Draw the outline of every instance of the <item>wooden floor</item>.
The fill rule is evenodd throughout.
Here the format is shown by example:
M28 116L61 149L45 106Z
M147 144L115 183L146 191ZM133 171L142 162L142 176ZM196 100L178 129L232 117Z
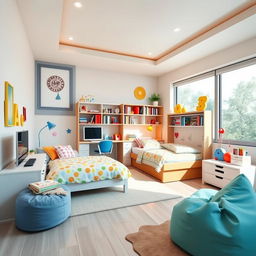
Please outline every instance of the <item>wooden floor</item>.
M0 256L56 256L60 255L67 256L76 256L80 255L91 256L101 255L108 256L116 255L120 256L131 255L137 255L133 250L131 244L125 240L125 236L130 233L136 232L141 225L152 225L159 224L169 219L174 205L183 198L176 199L112 210L79 216L69 218L67 221L55 228L42 232L32 234L19 231L15 227L15 223L12 221L0 223ZM201 184L201 179L188 180L190 181L168 183L163 185L174 189L179 194L185 197L190 195L198 189L204 187L213 187Z

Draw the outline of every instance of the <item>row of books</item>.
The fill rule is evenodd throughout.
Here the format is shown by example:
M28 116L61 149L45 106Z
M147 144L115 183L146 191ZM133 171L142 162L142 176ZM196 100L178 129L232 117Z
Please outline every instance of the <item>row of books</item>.
M173 117L171 120L171 125L175 126L203 126L204 124L204 119L202 115L199 115L195 116L185 116Z
M149 107L145 107L145 114L148 115L159 115L159 109L157 108Z
M132 116L125 116L124 119L124 124L138 124L138 122L137 118L135 118Z
M79 120L80 123L90 123L101 124L101 115L99 114L95 114L97 115L93 115L89 117L80 117Z
M119 117L111 116L103 116L103 124L116 124L121 123L119 121Z

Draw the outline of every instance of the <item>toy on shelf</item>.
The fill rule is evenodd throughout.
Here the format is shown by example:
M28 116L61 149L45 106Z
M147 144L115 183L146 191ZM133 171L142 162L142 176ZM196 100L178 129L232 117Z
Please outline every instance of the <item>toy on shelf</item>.
M231 163L231 153L230 152L226 152L224 155L224 161L228 163Z
M228 155L225 154L227 154L226 150L222 148L222 139L223 135L225 132L226 131L222 128L220 128L218 132L219 133L220 147L221 148L217 148L214 153L214 156L215 160L223 161L225 160L226 162L225 158L228 159ZM223 156L227 155L226 156L226 157ZM230 157L231 159L231 156Z
M200 96L198 99L198 104L196 108L197 111L203 111L207 108L207 104L208 98L207 96Z
M174 108L174 112L178 114L183 113L185 113L187 111L185 107L181 104L177 104Z

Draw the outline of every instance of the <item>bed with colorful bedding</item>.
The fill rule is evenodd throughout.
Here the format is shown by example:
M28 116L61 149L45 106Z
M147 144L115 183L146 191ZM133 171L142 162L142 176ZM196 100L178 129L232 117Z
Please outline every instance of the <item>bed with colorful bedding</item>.
M201 152L194 148L183 145L181 145L170 143L164 144L160 144L154 140L150 140L150 146L147 141L143 148L141 148L134 153L133 149L131 155L131 160L132 166L136 167L141 170L153 176L163 182L168 182L202 177L202 156Z
M77 191L93 189L118 185L123 185L124 192L126 192L128 187L128 179L131 175L128 168L121 163L109 157L105 156L89 156L87 157L76 157L64 159L58 159L50 161L48 166L50 170L47 175L46 179L58 181L59 183L67 185L71 190L72 192Z

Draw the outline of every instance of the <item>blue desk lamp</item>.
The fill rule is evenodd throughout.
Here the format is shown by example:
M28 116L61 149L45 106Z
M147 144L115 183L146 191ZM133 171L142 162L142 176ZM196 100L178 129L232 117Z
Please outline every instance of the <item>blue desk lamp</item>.
M50 130L56 127L56 125L55 124L48 121L46 125L47 126L45 126L40 130L38 134L39 147L40 149L40 135L43 130L48 127L49 131Z

